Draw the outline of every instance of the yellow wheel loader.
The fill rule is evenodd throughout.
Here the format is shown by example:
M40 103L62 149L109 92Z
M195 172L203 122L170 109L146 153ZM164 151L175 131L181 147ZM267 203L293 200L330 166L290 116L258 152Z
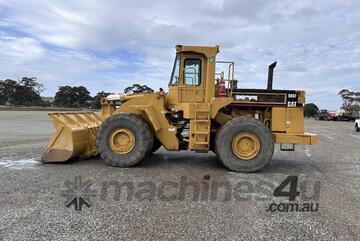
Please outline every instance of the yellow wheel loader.
M49 113L57 132L52 137L42 157L42 162L62 162L74 158L87 158L99 154L104 161L111 166L126 167L135 165L145 157L163 146L167 151L191 150L197 152L213 151L221 162L231 170L239 172L254 172L264 167L272 158L275 143L279 143L282 151L293 151L296 144L315 144L318 136L304 132L303 106L305 102L305 92L298 90L272 90L273 72L276 62L269 66L267 89L253 89L237 88L238 81L234 79L234 62L215 60L219 50L219 46L191 46L177 45L176 55L167 94L162 89L154 93L109 95L101 100L102 110L100 115L91 112L69 113ZM218 72L222 67L226 70Z

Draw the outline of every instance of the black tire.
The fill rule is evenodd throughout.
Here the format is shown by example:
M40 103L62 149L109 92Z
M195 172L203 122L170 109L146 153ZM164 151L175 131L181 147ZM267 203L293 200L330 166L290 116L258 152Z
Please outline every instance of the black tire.
M160 141L155 137L154 138L154 143L152 149L151 149L149 154L151 154L157 151L162 145Z
M227 122L222 126L221 126L217 133L215 140L215 152L223 164L231 170L238 172L254 172L259 170L265 166L271 159L273 155L274 151L274 141L270 130L263 123L258 120L254 118L248 117L237 117ZM232 148L232 143L234 138L241 132L248 132L254 134L258 139L260 143L260 147L259 151L256 156L249 160L245 160L241 159L234 154Z
M355 127L356 132L360 132L360 128L356 122Z
M145 120L144 120L139 116L129 113L121 113L113 115L108 118L101 124L97 134L96 142L101 158L109 165L117 167L129 167L134 165L141 161L152 148L153 146L154 138L151 129ZM125 154L121 154L117 153L110 148L109 141L109 137L112 132L119 128L126 128L130 130L133 134L135 138L135 144L132 150Z

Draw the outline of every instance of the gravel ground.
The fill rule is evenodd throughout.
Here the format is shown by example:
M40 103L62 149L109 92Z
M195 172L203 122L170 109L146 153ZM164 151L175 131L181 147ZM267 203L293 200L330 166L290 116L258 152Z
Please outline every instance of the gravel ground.
M106 166L98 157L87 160L77 160L60 164L42 164L37 161L53 130L45 112L12 112L2 111L0 115L0 240L142 240L146 239L159 240L190 240L195 239L224 240L357 240L360 236L360 163L360 134L355 132L353 122L318 122L314 120L306 120L306 131L318 133L319 143L313 146L297 146L296 152L280 152L277 145L272 162L260 173L245 174L232 172L223 167L212 153L206 154L198 154L190 152L167 152L161 149L144 160L137 167L120 169ZM272 203L285 205L289 202L288 197L273 197L273 191L288 176L298 176L300 196L295 201L298 205L317 204L319 208L309 212L283 211L279 205L276 211L267 211ZM91 206L81 205L82 209L78 211L67 200L71 201L75 191ZM84 188L74 190L75 183Z

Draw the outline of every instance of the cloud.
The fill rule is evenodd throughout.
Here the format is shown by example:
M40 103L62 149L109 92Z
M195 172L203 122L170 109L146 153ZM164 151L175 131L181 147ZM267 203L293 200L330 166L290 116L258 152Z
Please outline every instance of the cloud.
M55 93L59 85L89 85L91 90L96 91L101 88L101 81L114 79L113 70L127 65L120 59L109 57L105 58L101 58L93 54L86 51L57 48L48 49L37 40L27 37L10 37L0 32L0 79L11 78L19 78L23 76L34 76L39 78L46 88L46 93Z
M135 81L147 84L155 88L166 87L171 70L175 44L219 44L221 48L219 59L235 60L237 76L240 86L262 88L266 86L267 65L275 60L279 61L275 73L275 88L304 88L308 94L308 100L318 103L320 107L334 109L339 107L340 99L336 97L337 91L343 88L359 89L360 36L358 11L360 2L347 0L330 0L325 2L305 0L296 2L288 0L267 1L263 0L207 0L196 2L188 0L178 1L143 0L137 1L124 0L90 1L81 0L75 1L65 0L61 1L19 0L6 1L0 0L0 78L12 78L27 75L37 76L48 88L46 94L54 94L58 85L69 84L85 84L93 93L100 90L119 91Z
M34 39L26 37L20 38L16 38L4 35L2 37L0 34L0 50L2 57L2 62L6 62L10 64L19 65L23 63L27 63L27 62L35 60L41 56L44 52L40 45L40 42Z

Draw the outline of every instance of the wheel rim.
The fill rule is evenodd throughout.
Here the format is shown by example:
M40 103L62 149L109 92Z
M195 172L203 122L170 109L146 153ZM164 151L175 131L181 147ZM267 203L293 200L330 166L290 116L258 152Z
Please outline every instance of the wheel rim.
M232 148L233 152L239 159L246 160L250 160L257 156L258 152L259 154L261 144L258 138L255 134L248 132L242 132L235 136L235 137L232 142Z
M120 128L115 130L110 134L109 139L109 144L111 149L115 152L119 154L126 154L128 153L134 148L135 144L135 137L134 135L129 129L125 128Z

